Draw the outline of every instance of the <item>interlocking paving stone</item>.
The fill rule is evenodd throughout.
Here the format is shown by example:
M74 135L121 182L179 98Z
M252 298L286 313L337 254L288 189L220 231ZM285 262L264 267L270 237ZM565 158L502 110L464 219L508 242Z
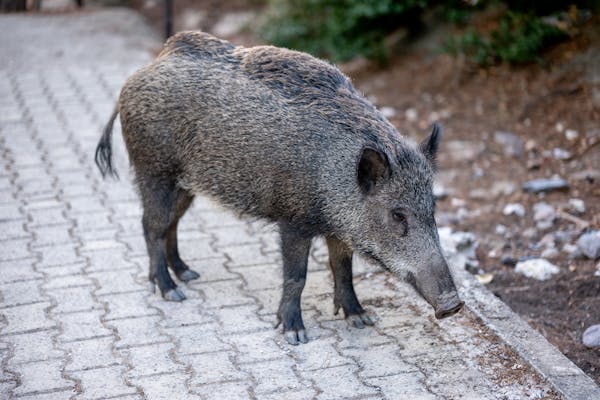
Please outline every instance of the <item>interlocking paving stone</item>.
M127 385L123 376L124 376L126 369L124 366L112 366L88 370L73 371L69 374L80 381L80 388L81 392L74 398L79 399L85 399L108 398L129 394L133 394L137 393L137 389L132 385Z
M64 352L54 349L53 338L49 331L43 330L34 332L33 332L10 336L8 340L13 347L14 356L10 360L11 364L17 364L38 361L44 361L50 359L63 358Z
M59 391L68 389L74 385L72 381L63 378L61 371L62 360L48 360L15 365L10 366L12 370L19 374L20 378L20 384L14 390L14 394L18 396L27 395L32 395L38 392Z
M46 301L42 302L15 306L1 309L1 314L7 322L7 326L3 327L1 333L3 334L22 333L47 329L56 327L56 323L53 321L47 318L45 310L51 307L51 303Z

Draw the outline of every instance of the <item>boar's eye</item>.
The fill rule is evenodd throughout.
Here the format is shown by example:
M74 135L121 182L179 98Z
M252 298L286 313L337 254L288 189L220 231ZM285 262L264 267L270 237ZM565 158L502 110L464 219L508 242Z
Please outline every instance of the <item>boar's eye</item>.
M402 209L398 208L392 210L392 217L395 223L397 223L402 231L402 236L406 235L408 230L408 226L407 219L406 215Z

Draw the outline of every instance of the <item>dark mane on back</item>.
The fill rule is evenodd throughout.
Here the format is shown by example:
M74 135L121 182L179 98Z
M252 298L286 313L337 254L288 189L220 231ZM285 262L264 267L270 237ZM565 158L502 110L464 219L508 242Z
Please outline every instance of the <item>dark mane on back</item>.
M185 56L197 58L231 58L235 46L229 42L217 38L209 34L198 31L184 31L177 34L168 39L159 55L160 58L173 54L180 56Z
M300 52L268 46L260 46L249 49L243 56L241 67L250 79L260 81L273 90L278 92L286 98L305 103L310 103L316 100L330 99L336 96L340 87L351 87L348 79L336 68L326 62Z

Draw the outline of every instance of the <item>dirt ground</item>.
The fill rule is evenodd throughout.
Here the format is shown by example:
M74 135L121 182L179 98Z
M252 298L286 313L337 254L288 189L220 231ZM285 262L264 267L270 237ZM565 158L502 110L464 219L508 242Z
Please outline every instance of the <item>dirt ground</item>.
M389 118L400 132L417 140L425 137L435 119L445 128L439 159L441 185L445 188L445 197L438 202L438 225L475 233L479 244L477 254L478 264L472 271L490 280L488 287L589 375L600 384L600 349L588 349L581 344L581 334L588 326L600 323L600 276L597 261L574 256L567 251L586 227L600 230L600 20L596 17L585 25L574 39L559 45L544 55L546 63L517 67L502 66L482 69L440 53L440 39L448 33L448 28L437 29L426 37L398 49L386 69L359 60L342 66L358 87L379 107L386 107ZM240 1L176 2L175 30L195 28L210 31L225 14L260 9L260 4ZM558 250L546 259L560 268L560 273L545 281L525 277L515 272L515 261L540 255L549 246ZM531 195L520 188L525 181L557 175L569 182L569 189ZM550 227L537 228L533 216L533 204L547 201L558 213ZM133 5L144 13L158 30L163 30L162 9L158 2L135 0ZM497 131L512 133L523 141L512 150L494 139ZM260 42L250 29L229 36L232 41L246 45ZM520 203L526 211L523 217L502 214L508 203ZM571 198L584 200L585 212L578 214L569 209L568 203Z

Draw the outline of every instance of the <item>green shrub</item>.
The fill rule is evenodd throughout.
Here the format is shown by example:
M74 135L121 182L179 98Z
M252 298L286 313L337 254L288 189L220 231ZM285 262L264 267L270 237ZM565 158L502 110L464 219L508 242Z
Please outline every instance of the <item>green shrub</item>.
M447 51L455 55L462 54L479 65L485 66L503 62L514 64L521 64L541 60L540 52L550 44L567 37L565 33L556 27L545 23L539 17L529 14L509 11L500 19L498 28L485 35L471 29L460 36L449 39L444 46Z
M271 15L267 24L263 26L261 34L267 41L276 45L303 50L334 61L344 61L361 54L374 59L384 60L387 56L383 41L385 35L400 27L419 22L419 16L424 8L430 4L433 0L408 0L404 1L386 0L272 0L270 5Z
M388 54L384 39L400 27L407 28L410 33L422 27L422 17L425 10L434 11L438 18L458 26L466 26L473 14L486 7L493 7L497 10L508 10L500 15L497 28L487 34L469 28L464 34L446 40L445 50L455 55L462 54L476 63L483 66L503 62L518 64L539 60L541 51L550 44L567 37L560 29L543 22L541 16L567 10L571 0L550 0L543 2L532 0L518 1L512 0L341 0L270 0L269 18L260 31L265 40L276 45L302 50L335 62L348 60L359 54L381 62L387 60ZM581 0L574 3L585 5L600 3L600 0Z

